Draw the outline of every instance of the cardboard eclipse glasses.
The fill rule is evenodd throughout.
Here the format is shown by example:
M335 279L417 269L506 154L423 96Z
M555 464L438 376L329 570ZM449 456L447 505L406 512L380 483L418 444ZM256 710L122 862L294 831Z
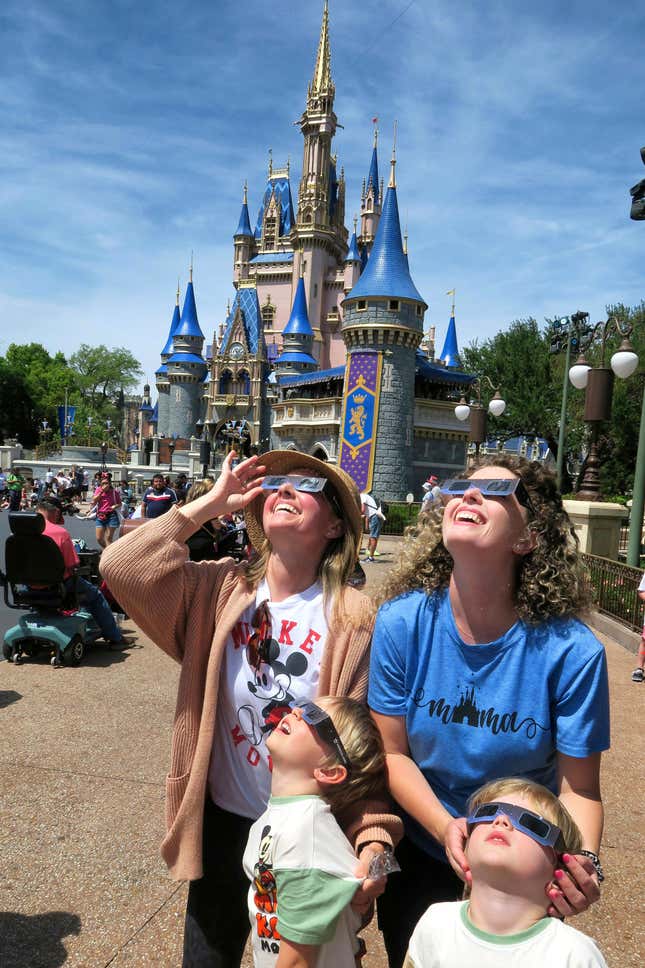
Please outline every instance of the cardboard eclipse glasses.
M565 849L562 834L560 828L531 810L508 803L502 802L490 802L478 806L474 812L467 819L469 833L473 826L480 823L492 823L497 816L501 814L505 815L513 827L541 845L547 847Z
M338 733L329 714L323 709L311 701L307 701L300 703L296 701L293 705L300 710L302 718L317 734L322 742L331 747L337 755L339 760L349 773L351 769L351 763Z
M469 489L477 488L484 497L503 498L509 497L514 494L521 505L533 511L533 506L529 495L522 481L518 478L499 478L487 479L474 478L470 479L450 479L445 481L441 488L441 494L444 501L451 498L464 495Z

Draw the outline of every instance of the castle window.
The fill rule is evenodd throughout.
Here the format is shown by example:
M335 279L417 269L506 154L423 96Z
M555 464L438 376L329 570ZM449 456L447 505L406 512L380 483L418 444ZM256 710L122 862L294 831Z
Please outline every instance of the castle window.
M240 370L236 375L235 385L232 392L249 395L250 393L251 385L250 374L245 370Z
M398 312L400 308L400 304L398 300L389 300L388 305L388 307L389 311L393 311Z
M416 308L416 315L420 318L423 314L423 308L421 305L417 305Z
M273 329L276 307L272 305L267 300L267 303L261 307L261 311L262 321L264 329Z
M316 282L314 285L314 290L313 294L314 298L317 298L318 294L318 285Z
M277 221L275 217L271 216L266 216L264 223L264 230L263 243L265 249L272 249L276 247L276 241Z
M365 311L367 308L367 301L363 299L357 301L357 311Z
M230 370L224 370L221 374L219 382L219 394L229 394L233 392L233 375Z

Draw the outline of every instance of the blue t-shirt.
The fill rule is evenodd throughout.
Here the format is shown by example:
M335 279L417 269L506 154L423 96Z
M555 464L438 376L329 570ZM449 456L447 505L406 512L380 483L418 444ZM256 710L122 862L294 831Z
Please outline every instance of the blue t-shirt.
M609 703L605 649L588 628L577 619L553 619L534 627L518 621L497 641L479 645L464 644L456 627L447 590L430 595L419 589L387 602L378 612L372 644L368 699L370 707L379 714L405 717L410 753L443 806L454 816L464 816L468 797L485 782L507 776L523 776L557 791L556 752L582 758L609 748ZM405 830L420 847L445 861L445 854L437 842L408 816Z

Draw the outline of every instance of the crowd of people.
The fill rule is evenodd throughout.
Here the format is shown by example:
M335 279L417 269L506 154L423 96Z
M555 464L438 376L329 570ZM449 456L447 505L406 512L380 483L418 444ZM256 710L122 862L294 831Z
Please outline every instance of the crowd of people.
M567 922L598 901L603 874L599 853L604 816L599 783L601 754L609 745L608 683L604 649L583 620L589 604L573 531L550 471L529 461L494 458L447 489L428 479L431 494L381 589L378 607L350 583L367 526L369 559L374 560L385 509L373 494L360 494L343 470L296 451L277 451L238 462L229 454L218 480L197 482L180 501L163 479L153 481L144 514L153 520L105 548L101 572L138 627L181 666L166 802L167 829L161 851L174 877L190 881L184 929L184 966L238 966L250 929L256 966L351 966L361 951L357 933L376 902L390 966L512 965L521 957L529 964L605 965L597 946ZM242 512L253 553L242 562L201 557L223 526Z

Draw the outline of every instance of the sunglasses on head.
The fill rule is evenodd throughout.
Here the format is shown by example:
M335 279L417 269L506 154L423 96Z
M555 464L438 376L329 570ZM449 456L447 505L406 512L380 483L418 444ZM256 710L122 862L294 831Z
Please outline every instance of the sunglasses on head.
M271 617L267 599L257 607L250 624L254 630L247 643L247 659L251 668L257 673L263 663L268 663L270 658L270 647L272 639L272 630Z
M560 828L531 810L508 803L502 802L492 802L479 805L467 819L469 833L474 825L481 823L492 823L497 816L501 814L505 815L515 829L523 833L542 846L563 850L565 846Z
M308 701L301 703L295 703L296 708L300 710L302 718L317 734L321 741L332 748L335 752L341 764L350 772L351 764L342 742L330 716L326 711L312 702Z
M444 482L441 488L441 494L444 500L463 495L470 489L477 488L484 497L499 498L505 498L514 495L522 506L533 511L533 506L529 495L522 481L518 478L498 478L488 479L472 478L470 479L450 479Z

